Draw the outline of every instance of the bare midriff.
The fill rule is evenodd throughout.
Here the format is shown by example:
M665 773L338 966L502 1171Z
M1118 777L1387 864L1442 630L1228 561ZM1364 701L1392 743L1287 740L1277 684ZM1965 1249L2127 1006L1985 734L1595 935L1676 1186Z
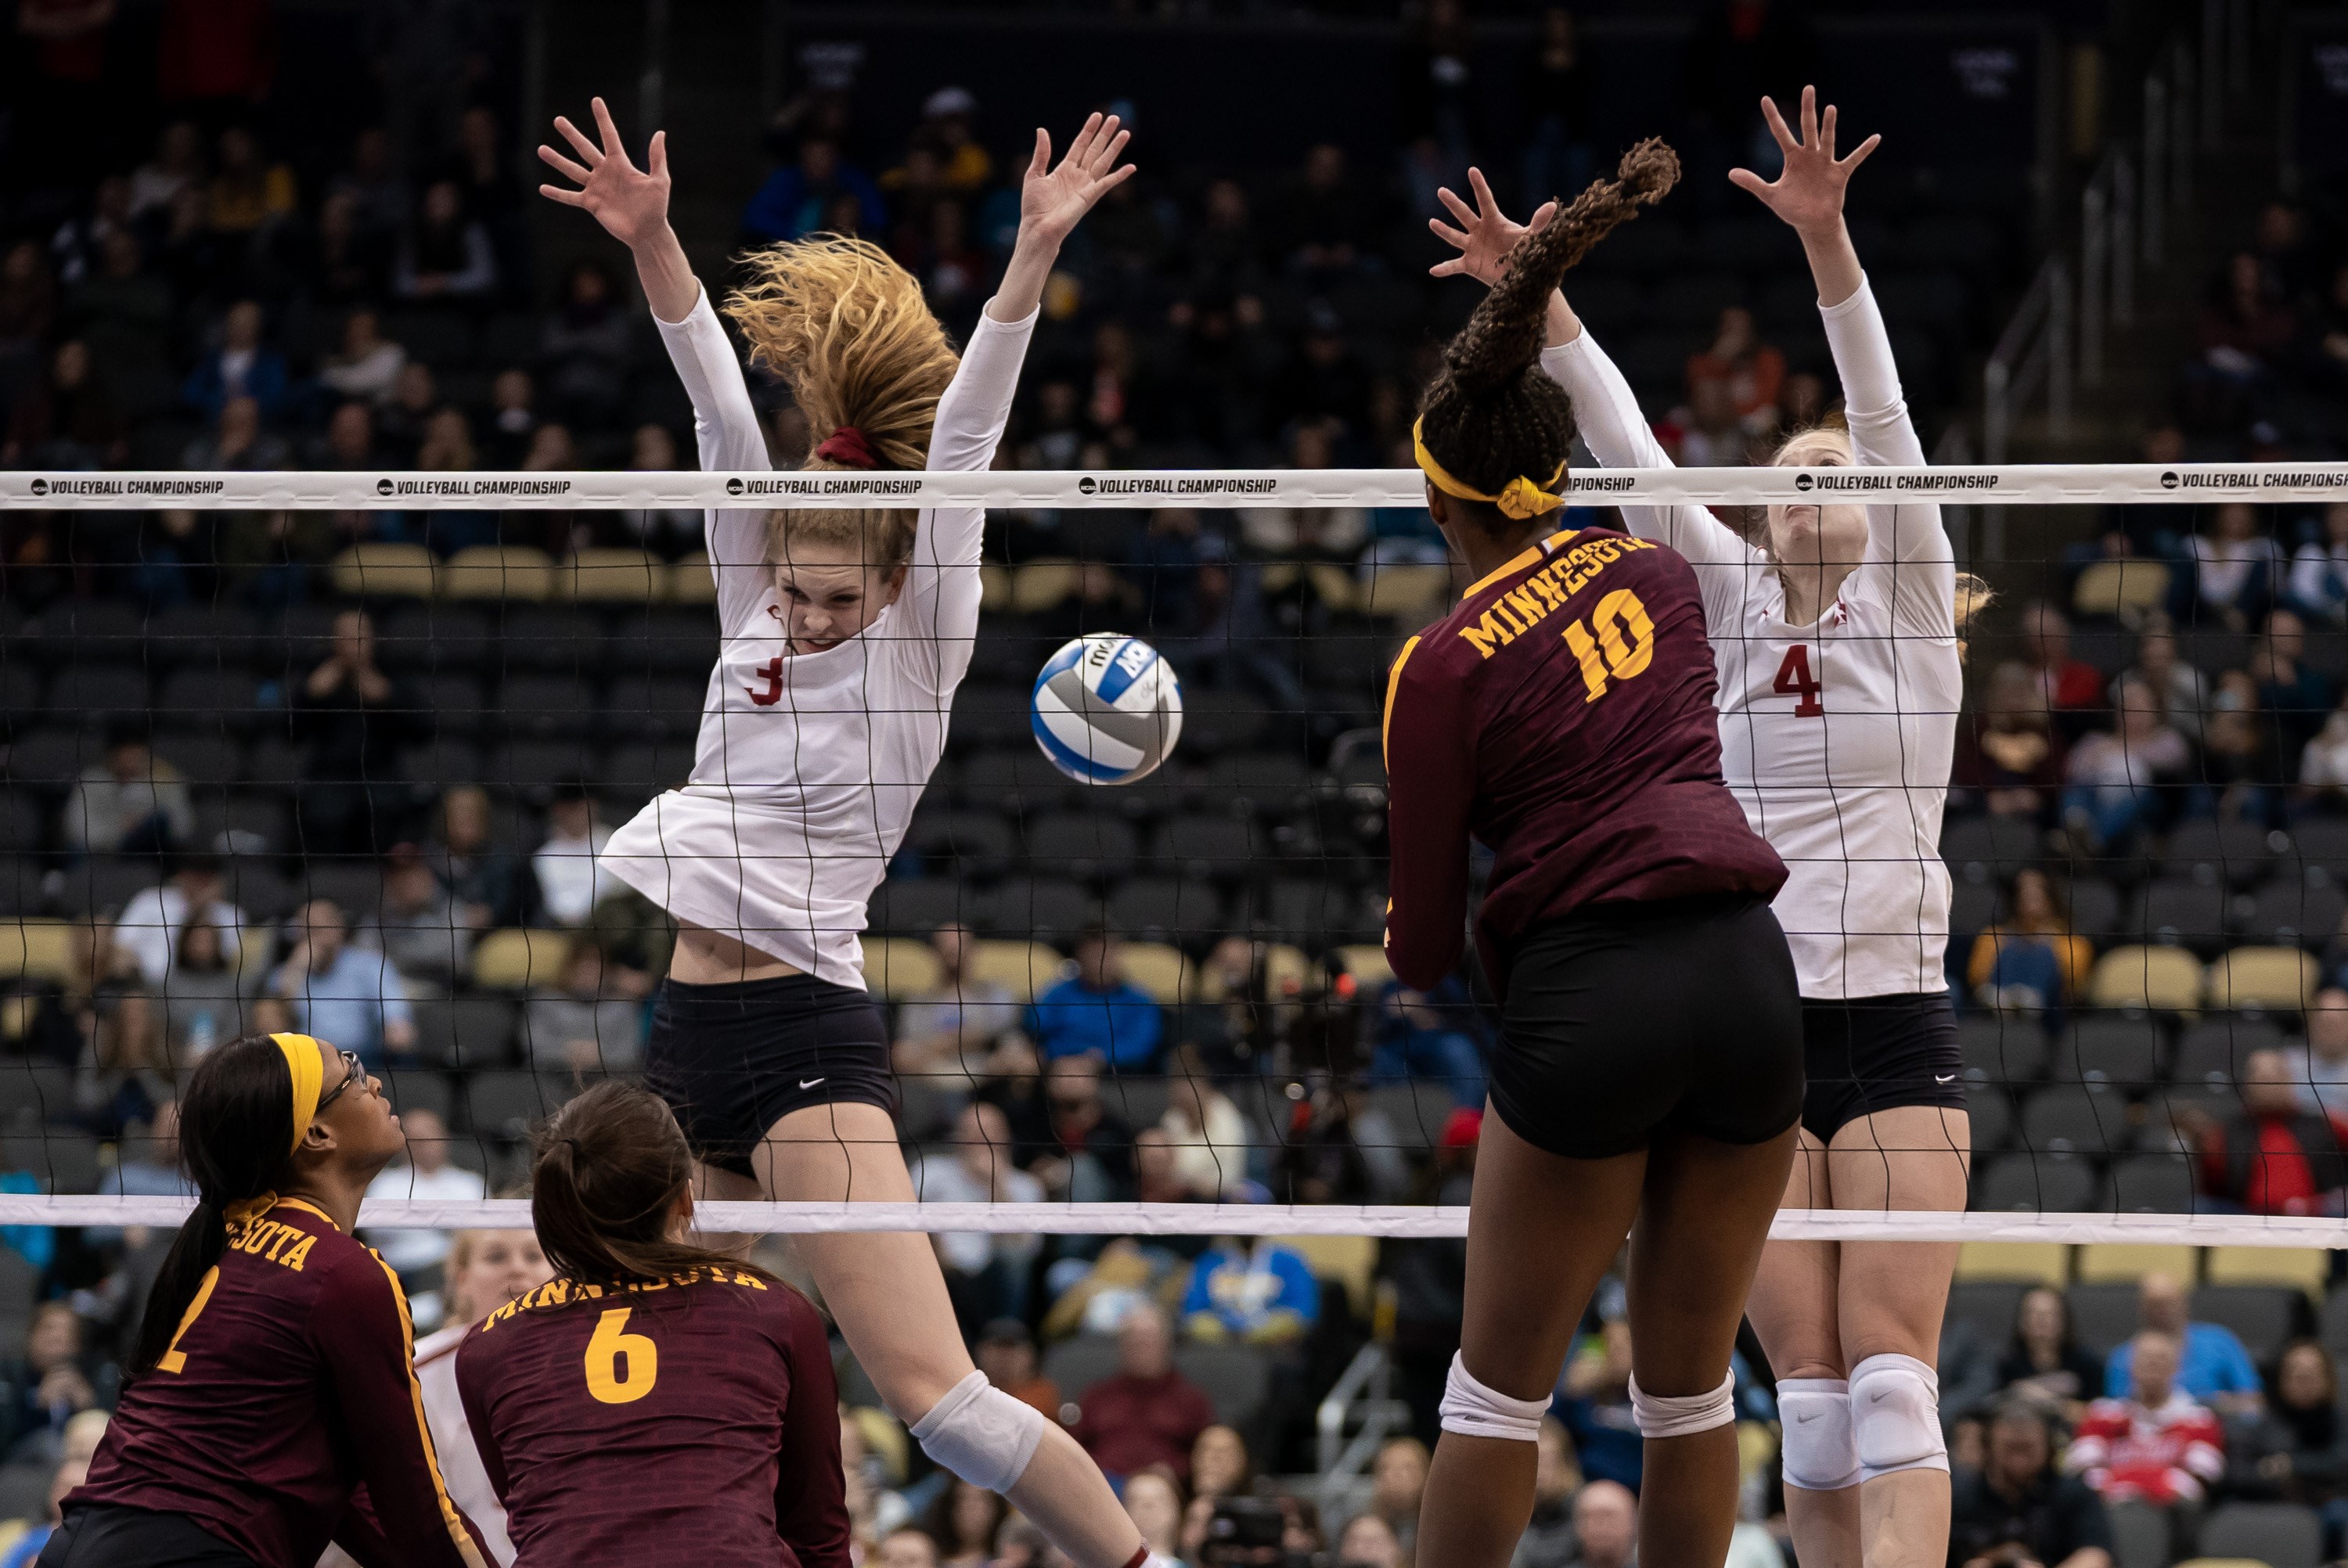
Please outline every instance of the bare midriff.
M669 978L684 984L702 985L739 983L796 975L805 972L783 960L752 948L730 935L682 921L668 971Z

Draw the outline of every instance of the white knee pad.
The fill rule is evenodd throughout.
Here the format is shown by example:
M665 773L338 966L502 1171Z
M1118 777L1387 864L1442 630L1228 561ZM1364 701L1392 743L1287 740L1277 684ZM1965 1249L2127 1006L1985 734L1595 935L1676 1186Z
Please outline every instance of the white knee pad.
M1859 1483L1860 1464L1852 1432L1852 1409L1848 1381L1838 1378L1780 1378L1776 1387L1782 1428L1782 1471L1786 1485L1810 1491L1836 1491Z
M1628 1389L1635 1422L1643 1439L1651 1440L1688 1436L1732 1424L1735 1419L1734 1398L1735 1378L1733 1369L1717 1388L1704 1394L1676 1397L1656 1397L1644 1392L1632 1376Z
M932 1460L966 1482L998 1493L1007 1491L1024 1473L1044 1435L1045 1419L1039 1410L993 1388L983 1372L973 1370L910 1429L912 1436Z
M1441 1430L1462 1435L1532 1442L1538 1440L1540 1423L1550 1408L1550 1399L1517 1399L1486 1387L1466 1371L1462 1356L1455 1351L1439 1409Z
M1901 1471L1922 1470L1949 1471L1945 1440L1938 1412L1938 1381L1934 1368L1916 1358L1896 1353L1869 1357L1852 1368L1849 1382L1852 1434L1863 1480Z

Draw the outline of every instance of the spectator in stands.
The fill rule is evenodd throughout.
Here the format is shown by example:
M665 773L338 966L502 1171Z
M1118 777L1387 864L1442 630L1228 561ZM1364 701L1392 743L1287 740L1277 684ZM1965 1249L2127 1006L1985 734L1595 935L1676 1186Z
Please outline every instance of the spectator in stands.
M1963 716L1960 723L1952 804L1986 811L1989 815L2044 820L2052 816L2061 789L2065 752L2052 727L2042 685L2027 665L2009 661L1992 671L1978 712Z
M10 1462L51 1463L60 1459L66 1426L75 1414L97 1408L111 1408L118 1377L112 1364L87 1348L84 1323L68 1302L50 1300L34 1310L20 1355L0 1365L0 1389L6 1389L7 1450Z
M499 468L519 468L531 446L538 423L535 384L528 370L513 367L499 371L491 383L490 409L485 449L489 466Z
M1057 1420L1063 1404L1056 1382L1039 1372L1035 1339L1024 1321L1000 1318L985 1326L977 1338L973 1358L980 1370L985 1371L992 1385Z
M2044 1286L2028 1290L2018 1304L2012 1337L1996 1370L1999 1386L2009 1399L2027 1399L2068 1425L2075 1423L2086 1402L2099 1396L2105 1383L2103 1362L2077 1342L2067 1301L2061 1291Z
M2095 959L2092 943L2072 932L2069 914L2053 883L2044 870L2027 866L2013 875L2000 917L1977 936L1966 970L1967 985L1983 1008L2037 1015L2056 1015L2081 992Z
M742 228L747 237L759 242L798 239L821 230L839 196L854 199L859 229L878 235L885 231L888 215L880 190L868 175L846 160L839 142L819 133L802 138L794 162L770 175L743 210Z
M129 209L133 219L168 210L171 202L184 190L199 187L203 176L202 143L197 127L186 119L176 119L167 124L158 135L153 154L131 171Z
M2127 1395L2095 1400L2078 1427L2063 1463L2065 1471L2082 1477L2106 1503L2134 1500L2166 1512L2182 1509L2188 1519L2225 1471L2224 1435L2217 1416L2177 1383L2182 1343L2175 1334L2146 1328L2130 1344L2132 1372Z
M425 437L429 420L440 406L437 384L429 365L412 359L395 375L390 398L377 408L376 415L381 447L405 466L412 466Z
M2348 1527L2348 1440L2344 1440L2338 1396L2338 1369L2331 1352L2316 1339L2296 1339L2285 1348L2278 1360L2266 1413L2257 1419L2234 1423L2229 1430L2227 1491L2231 1497L2247 1501L2283 1501L2314 1508L2324 1516L2326 1559L2338 1554L2343 1527Z
M2348 702L2324 716L2322 726L2299 753L2296 775L2297 787L2292 793L2292 810L2296 813L2312 810L2335 815L2348 805Z
M289 165L269 162L256 135L247 128L232 124L220 134L215 169L206 191L207 223L215 233L237 236L251 235L294 214L298 209L294 176Z
M398 845L385 857L380 905L366 924L366 939L385 954L407 982L412 997L448 993L469 969L474 933L422 853L412 845Z
M1048 1061L1077 1054L1090 1054L1114 1071L1146 1072L1156 1067L1163 1040L1163 1020L1156 1000L1125 977L1119 939L1097 927L1079 937L1075 948L1076 974L1053 985L1035 999L1029 1010L1026 1028Z
M1049 1062L1045 1073L1045 1096L1050 1135L1049 1152L1032 1159L1027 1167L1055 1200L1078 1201L1121 1194L1132 1185L1134 1133L1128 1123L1103 1102L1100 1087L1102 1066L1099 1059L1088 1053L1064 1057Z
M532 1066L541 1071L589 1073L630 1072L641 1068L645 1024L642 1002L617 994L608 980L604 951L590 934L581 933L571 939L559 985L534 987L525 1005L522 1020L523 1050Z
M1392 1172L1383 1172L1373 1163L1375 1151L1382 1145L1390 1150L1398 1130L1381 1130L1381 1136L1357 1135L1356 1123L1369 1114L1361 1102L1363 1091L1320 1072L1310 1074L1303 1097L1292 1104L1290 1124L1282 1140L1275 1170L1274 1201L1308 1204L1378 1202L1393 1194Z
M2026 1563L2047 1568L2113 1568L2113 1535L2102 1500L2080 1479L2059 1472L2054 1462L2054 1441L2046 1414L2034 1402L2013 1400L2000 1406L1988 1428L1986 1461L1979 1468L1961 1467L1953 1478L1949 1563L1952 1568L1993 1568Z
M2249 820L2264 820L2271 788L2283 781L2269 719L2261 705L2256 682L2247 670L2232 669L2219 674L2205 719L2201 751L2203 787L2219 792L2217 809L2221 816Z
M218 346L201 356L182 388L182 398L191 408L207 418L218 418L229 404L240 398L251 398L265 419L274 419L283 409L291 388L285 358L263 343L264 317L261 304L247 298L232 304L222 318Z
M0 441L0 462L29 467L90 469L120 465L128 456L128 428L104 380L94 368L89 343L77 337L57 344L40 380L16 398Z
M1574 1568L1631 1568L1636 1558L1638 1504L1633 1491L1621 1483L1601 1478L1588 1481L1575 1499L1572 1516L1579 1550L1571 1560Z
M542 385L560 418L592 428L604 428L616 422L625 395L630 347L630 320L617 299L610 274L599 261L581 261L569 272L559 309L547 318L541 333Z
M2221 1125L2206 1130L2200 1139L2200 1190L2226 1211L2251 1214L2303 1215L2342 1212L2343 1189L2348 1189L2348 1136L2327 1116L2303 1110L2290 1061L2279 1049L2252 1051L2243 1064L2240 1084L2241 1111Z
M1194 1499L1209 1500L1225 1496L1243 1496L1251 1493L1254 1484L1253 1464L1244 1438L1231 1426L1217 1423L1201 1430L1190 1447L1189 1478Z
M1509 1568L1570 1568L1577 1553L1578 1541L1573 1523L1573 1507L1584 1481L1569 1436L1555 1416L1542 1416L1536 1439L1536 1475L1533 1510L1509 1563Z
M87 1456L77 1458L69 1457L60 1462L53 1478L46 1501L46 1512L42 1521L28 1527L0 1556L0 1568L34 1568L56 1529L62 1523L62 1501L87 1480L91 1459Z
M919 1527L906 1525L891 1532L882 1538L871 1557L878 1568L940 1568L940 1552L938 1542Z
M1175 1166L1184 1189L1197 1201L1259 1201L1268 1194L1249 1176L1251 1134L1243 1115L1232 1101L1216 1088L1198 1048L1186 1044L1179 1049L1169 1082L1169 1102L1159 1126L1172 1148Z
M353 311L345 319L339 349L325 359L317 374L321 383L341 397L376 405L386 401L407 357L404 346L381 335L379 313L368 307Z
M2176 636L2166 615L2157 611L2148 616L2137 637L2137 657L2129 671L2116 679L2108 698L2116 707L2118 681L2132 675L2157 697L2170 725L2195 745L2202 740L2205 711L2209 704L2209 684L2200 671L2179 658Z
M571 780L558 787L550 809L548 835L530 857L539 908L551 923L572 929L586 926L597 904L622 886L597 861L611 835L611 828L598 820L595 800L582 781Z
M1733 388L1725 379L1711 379L1693 384L1684 419L1678 420L1677 461L1684 466L1740 466L1748 463L1753 437L1738 417Z
M196 917L182 926L173 951L173 959L163 986L167 1057L176 1070L185 1071L215 1046L244 1034L244 986L222 928L208 917Z
M2288 579L2290 604L2301 614L2315 624L2336 631L2348 624L2348 502L2334 501L2324 507L2322 538L2302 544L2294 555ZM2343 277L2348 279L2348 269L2343 269Z
M230 397L220 408L213 432L192 440L183 451L181 466L192 469L246 472L273 470L286 466L291 454L283 439L264 428L261 405L250 396Z
M1043 1182L1014 1164L1010 1126L998 1106L975 1100L962 1109L946 1148L923 1153L912 1165L916 1194L923 1202L1035 1204L1045 1199ZM962 1232L938 1234L933 1240L963 1332L972 1337L989 1321L1026 1317L1028 1280L1043 1242L1039 1235Z
M2181 582L2181 601L2172 610L2181 624L2217 624L2238 632L2248 631L2264 614L2281 584L2282 557L2273 539L2260 529L2260 508L2244 502L2227 502L2217 507L2206 530L2193 535L2186 542L2192 570Z
M467 212L462 191L454 179L441 179L427 186L403 242L394 277L394 292L401 298L422 302L473 302L489 297L498 286L495 253L485 224Z
M1145 1547L1169 1561L1179 1561L1180 1534L1184 1508L1179 1483L1169 1473L1153 1468L1127 1476L1121 1497L1128 1512L1142 1534Z
M288 923L293 943L285 959L269 978L266 991L289 1006L297 1030L358 1054L372 1071L381 1071L390 1057L405 1057L415 1050L417 1036L405 983L384 953L351 945L344 910L330 899L319 898L304 905Z
M1391 979L1380 989L1375 1050L1368 1075L1370 1083L1426 1080L1447 1085L1461 1107L1481 1107L1485 1099L1485 1056L1477 1005L1461 976L1455 972L1432 990L1420 992Z
M1247 1240L1229 1236L1217 1239L1194 1263L1180 1308L1184 1331L1193 1340L1214 1343L1234 1340L1271 1347L1294 1345L1312 1331L1320 1315L1320 1286L1311 1266L1299 1252L1267 1236Z
M2066 784L2062 799L2065 823L2076 840L2100 853L2126 844L2141 829L2158 826L2166 818L2160 788L2183 779L2192 760L2190 747L2161 713L2157 698L2139 682L2124 677L2116 691L2117 722L2115 732L2093 732L2079 739L2065 764Z
M85 768L68 798L59 827L68 847L98 854L159 855L189 839L194 828L193 805L186 781L176 767L154 755L143 721L118 721L110 727L104 762Z
M2276 366L2296 334L2296 321L2291 307L2254 251L2244 251L2230 256L2221 279L2202 315L2198 335L2204 364L2213 372L2232 381L2255 381Z
M1077 1400L1080 1415L1072 1430L1077 1440L1113 1479L1160 1465L1179 1478L1188 1475L1191 1448L1200 1433L1216 1421L1208 1396L1172 1365L1173 1337L1164 1314L1155 1306L1144 1302L1128 1309L1119 1326L1117 1371L1086 1389Z
M937 1544L941 1568L986 1568L993 1557L993 1543L1009 1510L1003 1499L992 1491L956 1480L940 1492L923 1520L923 1530ZM1134 1496L1130 1484L1141 1477L1130 1478L1126 1497L1129 1509Z
M465 926L474 931L523 923L522 894L525 883L515 857L495 847L491 840L491 812L488 793L477 784L459 784L444 792L438 815L437 842L427 848L426 856Z
M2157 1271L2147 1274L2139 1283L2139 1328L2168 1339L2180 1348L2178 1358L2171 1366L2167 1377L2183 1392L2216 1408L2222 1416L2236 1417L2256 1413L2263 1388L2248 1351L2232 1330L2218 1324L2188 1321L2187 1289L2174 1276ZM2131 1388L2136 1341L2132 1339L2114 1348L2106 1361L2102 1392L2114 1400L2127 1397Z
M408 681L386 673L378 665L374 624L366 612L352 609L335 617L331 651L299 684L294 694L294 733L307 747L296 807L307 853L373 855L400 836L396 831L409 805L400 754L405 746L428 735L428 703Z
M2279 609L2267 615L2260 643L2251 655L2249 670L2258 682L2261 705L2272 717L2285 757L2296 757L2322 727L2336 696L2333 682L2305 661L2305 624L2294 611Z
M2319 989L2304 1018L2305 1040L2287 1050L2286 1060L2300 1110L2348 1122L2348 989L2334 982Z
M180 1160L178 1102L166 1099L153 1108L143 1130L134 1127L120 1143L117 1163L101 1173L95 1190L102 1196L193 1198L196 1191ZM123 1227L92 1225L82 1230L84 1244L94 1248L111 1248L126 1241Z
M407 1143L404 1157L383 1168L368 1185L367 1196L374 1199L406 1199L462 1202L480 1200L487 1195L486 1182L479 1173L451 1163L449 1130L439 1113L428 1107L406 1108L401 1116ZM388 1229L370 1226L366 1236L411 1294L440 1289L442 1266L449 1255L453 1232L443 1228Z
M687 507L626 508L619 516L629 538L663 560L674 561L704 547L704 518L701 511ZM668 472L678 468L676 439L667 426L654 422L640 425L632 436L628 470L639 473Z
M115 954L128 957L145 983L160 988L166 982L181 930L196 917L218 929L232 964L240 962L247 917L224 897L221 861L211 854L189 853L177 856L165 881L133 896L123 907L111 935Z
M1375 202L1353 179L1344 149L1325 141L1308 149L1298 178L1281 201L1282 230L1279 241L1285 268L1308 284L1326 284L1355 271L1371 241Z
M1715 381L1725 384L1737 418L1748 433L1756 434L1776 423L1787 368L1783 353L1761 340L1751 310L1732 305L1721 311L1713 342L1707 348L1689 357L1685 369L1686 384L1692 401L1702 385Z
M1563 5L1545 7L1537 48L1525 62L1519 80L1519 101L1530 120L1519 188L1528 194L1576 192L1587 186L1594 167L1596 150L1591 110L1597 78L1584 57L1573 13Z
M930 945L941 963L938 984L899 1005L892 1060L898 1073L918 1080L943 1074L947 1080L968 1070L964 1064L989 1053L999 1037L1020 1025L1020 1007L1000 982L972 976L969 970L977 940L967 926L950 922L932 931Z
M2071 654L2069 620L2057 607L2042 601L2024 607L2019 626L2026 667L2035 681L2044 707L2057 717L2066 734L2075 733L2087 718L2105 710L2105 680L2098 670Z
M368 404L353 401L338 405L329 417L324 433L316 445L314 460L319 467L346 472L369 470L378 467L374 417Z
M1338 1534L1335 1561L1339 1568L1406 1568L1406 1561L1401 1544L1385 1521L1373 1514L1364 1513L1351 1520Z
M1554 1409L1573 1440L1586 1476L1611 1481L1636 1489L1642 1481L1643 1454L1628 1392L1632 1362L1626 1291L1620 1278L1611 1274L1601 1280L1590 1307L1599 1325L1597 1333L1584 1337L1564 1368Z

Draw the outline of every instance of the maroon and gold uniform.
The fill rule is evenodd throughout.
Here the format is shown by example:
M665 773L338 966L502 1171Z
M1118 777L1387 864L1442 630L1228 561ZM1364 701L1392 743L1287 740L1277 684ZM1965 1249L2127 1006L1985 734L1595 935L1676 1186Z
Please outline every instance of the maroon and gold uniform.
M205 1276L159 1365L129 1385L84 1484L64 1504L113 1506L181 1516L265 1568L313 1568L331 1539L367 1568L483 1568L490 1558L443 1486L412 1366L412 1323L397 1278L371 1249L344 1235L323 1211L298 1198L285 1198L233 1230L220 1264Z
M1772 897L1787 876L1779 857L1750 827L1722 776L1715 670L1698 586L1687 563L1671 549L1601 528L1552 534L1471 587L1450 615L1407 642L1391 671L1385 719L1392 865L1385 948L1395 974L1413 986L1433 986L1457 963L1463 945L1470 835L1492 850L1495 863L1478 919L1478 943L1493 984L1504 989L1512 945L1537 923L1603 901L1655 901L1721 893Z
M850 1544L834 1378L825 1327L816 1309L794 1290L735 1270L704 1269L660 1284L607 1287L559 1279L490 1314L458 1350L458 1388L487 1473L506 1507L519 1568L552 1564L630 1568L692 1560L743 1568L848 1568Z

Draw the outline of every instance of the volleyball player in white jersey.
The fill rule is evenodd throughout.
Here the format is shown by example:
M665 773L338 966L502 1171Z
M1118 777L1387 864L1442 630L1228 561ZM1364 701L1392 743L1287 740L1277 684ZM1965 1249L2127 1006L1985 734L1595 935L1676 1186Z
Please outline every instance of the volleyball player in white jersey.
M967 668L979 617L982 509L775 511L753 507L711 510L706 525L723 633L690 784L660 796L613 835L600 863L677 917L680 939L656 1004L645 1081L672 1103L698 1158L706 1197L908 1202L917 1196L898 1146L886 1033L860 972L863 913L942 749L953 692ZM726 302L757 358L785 376L819 437L808 469L985 470L1001 438L1045 284L1062 241L1099 196L1128 176L1117 119L1093 115L1056 169L1042 130L1023 181L1020 231L1004 277L958 363L913 280L872 246L826 237L770 248L744 259L755 281ZM1004 1493L1081 1568L1138 1566L1148 1551L1095 1464L1060 1427L990 1386L965 1352L938 1264L925 1235L803 1235L798 1245L858 1360L932 1458L961 1479ZM633 252L649 305L694 405L704 470L764 470L771 466L739 362L668 223L665 138L654 135L645 170L634 169L600 98L601 146L561 118L555 122L578 160L542 147L540 156L580 188L541 187L549 198L586 210Z
M1802 987L1809 1086L1785 1207L1963 1210L1971 1141L1945 968L1951 883L1937 850L1961 692L1959 579L1937 505L1772 506L1760 548L1701 507L1622 507L1632 532L1674 547L1695 566L1718 666L1724 771L1753 825L1781 855L1790 876L1772 905L1792 946ZM1957 1247L1948 1244L1771 1242L1747 1309L1779 1379L1788 1520L1806 1568L1919 1568L1945 1555L1951 1497L1934 1361ZM1814 89L1804 90L1798 140L1768 99L1762 108L1787 161L1775 183L1742 169L1730 176L1795 229L1804 241L1845 398L1847 425L1795 434L1776 453L1777 464L1921 466L1927 459L1905 406L1885 329L1841 217L1846 182L1879 138L1837 161L1833 107L1819 120ZM1544 367L1570 394L1585 440L1601 466L1659 467L1670 465L1617 371L1560 294L1552 298ZM1477 208L1443 192L1464 228L1434 227L1464 253L1435 270L1493 278L1522 229L1500 217L1479 174Z

